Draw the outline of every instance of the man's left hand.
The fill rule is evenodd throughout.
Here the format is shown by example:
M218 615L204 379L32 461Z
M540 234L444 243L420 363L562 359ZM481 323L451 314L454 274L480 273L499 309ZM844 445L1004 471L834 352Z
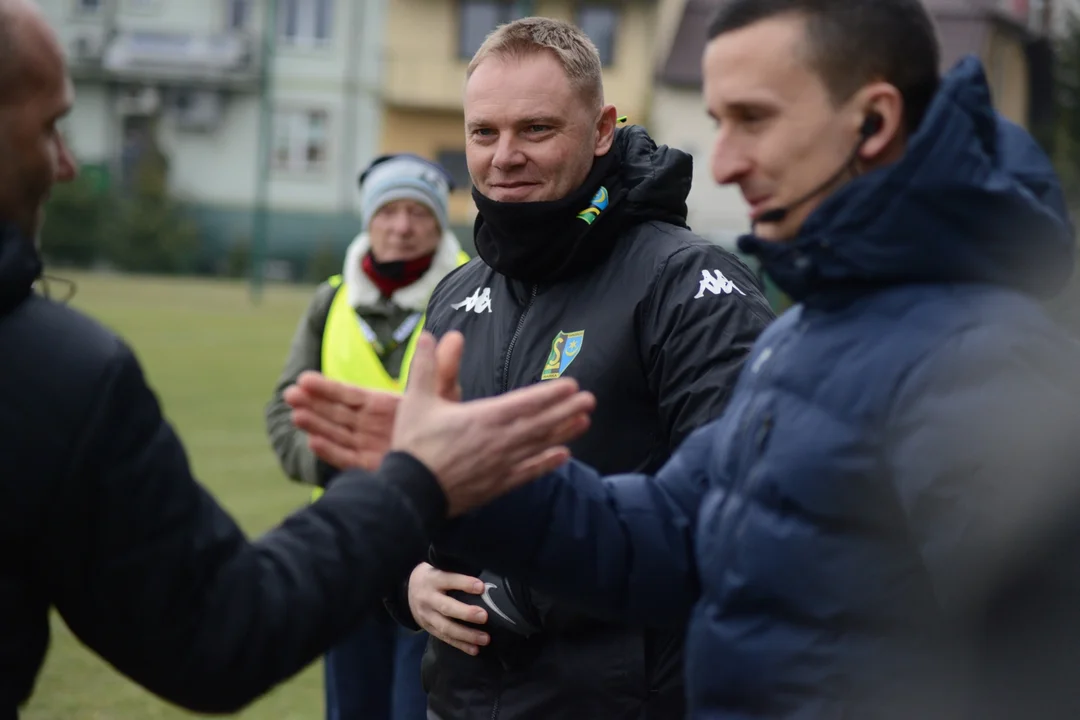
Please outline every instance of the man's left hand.
M292 419L295 426L307 433L309 446L316 455L332 466L341 469L359 468L373 471L378 468L389 448L396 411L401 397L393 393L357 387L327 378L316 372L305 372L284 392L284 399L293 408Z

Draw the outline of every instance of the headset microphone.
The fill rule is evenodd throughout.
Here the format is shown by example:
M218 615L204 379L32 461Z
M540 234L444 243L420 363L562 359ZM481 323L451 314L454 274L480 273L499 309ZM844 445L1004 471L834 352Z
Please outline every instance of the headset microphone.
M791 211L822 193L842 178L853 166L864 143L880 131L883 125L883 118L878 112L871 112L866 117L859 131L860 139L847 162L831 177L812 191L796 201L784 207L772 209L761 214L754 223L777 223L783 221Z

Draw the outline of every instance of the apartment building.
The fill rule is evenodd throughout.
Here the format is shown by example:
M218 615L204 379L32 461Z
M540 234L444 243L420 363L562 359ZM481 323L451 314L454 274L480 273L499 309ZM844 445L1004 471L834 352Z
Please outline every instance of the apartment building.
M123 186L145 153L160 153L168 162L170 192L195 208L208 242L223 247L251 240L255 207L262 202L269 208L268 241L271 256L290 257L307 254L313 245L345 243L357 229L358 172L378 151L381 131L380 52L387 0L38 0L65 45L76 90L76 107L64 126L76 154L88 172L104 184Z
M647 125L652 81L652 58L655 51L656 0L389 0L384 50L383 115L380 145L383 152L412 152L438 160L455 176L459 189L451 200L451 216L467 246L471 243L471 226L475 213L464 153L465 141L462 96L467 64L488 34L500 24L531 15L564 19L581 27L598 47L603 64L606 99L633 123Z

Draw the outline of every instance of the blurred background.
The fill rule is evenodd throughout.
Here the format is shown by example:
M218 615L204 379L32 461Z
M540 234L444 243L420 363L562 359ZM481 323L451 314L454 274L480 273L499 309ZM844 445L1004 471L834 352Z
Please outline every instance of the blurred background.
M708 162L713 130L700 97L700 60L709 19L719 0L38 0L63 40L76 90L76 108L62 126L83 169L76 183L55 187L42 242L49 272L77 283L74 305L93 314L132 341L169 416L185 438L196 473L254 535L306 502L307 492L281 475L266 440L262 413L315 284L340 271L345 248L360 229L357 174L373 157L386 152L413 152L441 162L459 183L450 207L454 231L470 253L474 212L465 160L461 93L467 61L496 25L527 15L555 16L578 24L594 41L604 62L606 99L657 140L691 153L696 161L689 222L697 233L728 247L749 227L739 191L713 185ZM939 24L946 68L967 52L982 57L999 111L1032 132L1055 160L1074 206L1080 204L1080 24L1080 0L926 0ZM52 653L34 699L26 710L26 719L190 718L132 685L80 647L57 619ZM322 718L321 669L316 666L240 715L245 718ZM1052 307L1062 320L1080 329L1080 287L1075 283Z
M690 206L690 225L700 234L730 247L748 225L739 192L713 186L708 167L712 128L700 99L700 58L710 14L721 0L39 0L66 43L78 101L64 128L84 169L80 183L56 193L45 245L51 262L151 272L243 276L275 281L319 281L337 269L345 247L358 228L357 172L378 153L409 151L440 161L458 180L450 217L464 246L471 249L472 203L465 159L461 93L466 63L495 25L534 13L576 22L595 41L604 64L607 100L658 140L693 154L697 171ZM946 68L966 52L982 56L1000 111L1049 142L1055 134L1055 116L1073 114L1072 94L1059 99L1054 76L1074 90L1076 74L1055 73L1061 43L1071 42L1070 10L1080 7L1080 0L928 0L940 27Z

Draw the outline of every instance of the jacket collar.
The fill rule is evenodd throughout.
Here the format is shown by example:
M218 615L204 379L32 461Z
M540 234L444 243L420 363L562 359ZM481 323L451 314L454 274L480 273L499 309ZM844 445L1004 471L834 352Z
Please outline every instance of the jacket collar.
M5 313L21 302L31 293L34 282L38 279L42 271L42 264L40 255L33 241L27 238L10 223L0 221L0 313Z
M459 265L460 244L453 232L446 230L428 271L415 283L393 293L390 300L401 308L423 312L426 308L431 295L438 283ZM347 247L342 274L345 282L348 302L354 308L377 306L381 298L380 291L361 270L361 260L371 247L368 233L361 233Z

